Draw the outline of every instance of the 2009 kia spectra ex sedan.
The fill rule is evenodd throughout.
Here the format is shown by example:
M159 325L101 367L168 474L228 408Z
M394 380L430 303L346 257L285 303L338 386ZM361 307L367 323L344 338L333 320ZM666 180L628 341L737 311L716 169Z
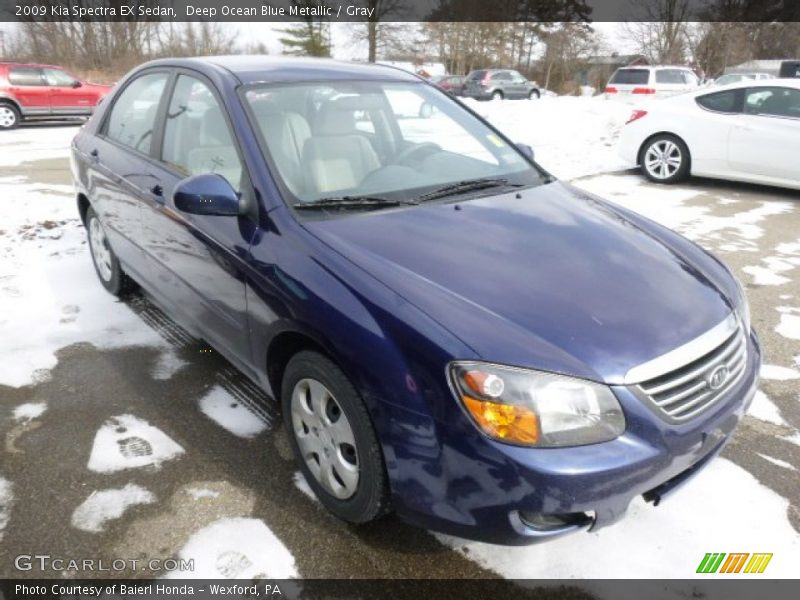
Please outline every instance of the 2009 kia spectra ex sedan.
M413 75L387 67L253 56L152 61L129 74L76 137L72 149L78 204L99 278L108 291L119 295L136 284L193 334L203 338L280 401L299 468L323 504L339 518L361 524L392 510L408 521L438 530L499 543L525 543L615 522L638 494L656 502L712 460L727 440L755 392L761 355L742 288L721 262L672 231L553 179L533 162L531 149L516 145L458 102Z

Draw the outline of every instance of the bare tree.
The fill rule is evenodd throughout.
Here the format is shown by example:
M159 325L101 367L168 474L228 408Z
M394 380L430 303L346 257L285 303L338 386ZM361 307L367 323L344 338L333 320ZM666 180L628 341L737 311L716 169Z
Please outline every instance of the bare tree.
M639 0L632 3L632 21L625 24L626 37L636 45L637 51L654 63L667 64L682 64L687 58L687 42L686 38L687 24L691 15L692 0Z

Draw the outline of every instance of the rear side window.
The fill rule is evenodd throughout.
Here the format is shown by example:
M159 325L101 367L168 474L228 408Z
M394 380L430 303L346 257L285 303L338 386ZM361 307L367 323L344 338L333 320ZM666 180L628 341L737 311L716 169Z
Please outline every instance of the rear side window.
M69 87L76 84L77 80L63 71L56 69L44 69L44 74L48 85L53 86Z
M9 71L8 78L10 85L27 86L40 86L44 85L41 69L37 68L17 67L12 67Z
M743 97L743 90L728 90L726 91L718 92L697 97L696 100L697 104L706 109L711 111L725 113L736 113L741 112L742 101Z
M234 188L241 189L242 167L233 138L225 118L223 110L209 87L202 81L188 75L179 75L167 113L162 156L163 160L187 176L192 175L215 173L223 175Z
M625 85L638 85L647 84L649 80L650 71L646 69L618 69L612 77L609 83Z
M151 149L158 109L162 95L168 79L168 73L153 73L141 76L129 84L117 98L111 110L107 124L106 133L107 137L142 153L149 154Z
M684 85L686 82L683 71L675 69L662 69L656 71L655 82L661 84L677 84Z
M511 74L507 72L503 71L493 74L491 79L495 81L510 81L512 78Z
M487 71L483 70L479 70L478 71L474 71L468 75L468 80L482 80L485 76Z
M778 87L754 88L748 90L744 106L746 114L754 114L783 117L800 118L800 90Z

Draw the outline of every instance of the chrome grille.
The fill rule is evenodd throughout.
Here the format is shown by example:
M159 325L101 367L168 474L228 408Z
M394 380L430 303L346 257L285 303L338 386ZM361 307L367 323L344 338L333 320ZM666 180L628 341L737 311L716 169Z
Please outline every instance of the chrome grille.
M673 420L684 420L692 418L707 409L738 381L745 369L747 348L746 336L740 324L735 331L714 349L700 357L678 368L660 376L639 383L635 388L650 399L657 409Z

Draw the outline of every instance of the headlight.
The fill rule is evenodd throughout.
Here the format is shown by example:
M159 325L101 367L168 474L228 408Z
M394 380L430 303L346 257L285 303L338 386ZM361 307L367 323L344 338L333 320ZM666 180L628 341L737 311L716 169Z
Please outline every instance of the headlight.
M541 447L577 446L612 440L625 431L625 419L617 399L607 386L561 375L477 362L455 362L450 365L450 378L455 393L476 425L491 438L512 444Z
M750 336L751 330L751 317L749 303L744 286L738 278L734 276L734 279L737 285L739 293L739 299L736 307L736 311L745 328L746 333Z

